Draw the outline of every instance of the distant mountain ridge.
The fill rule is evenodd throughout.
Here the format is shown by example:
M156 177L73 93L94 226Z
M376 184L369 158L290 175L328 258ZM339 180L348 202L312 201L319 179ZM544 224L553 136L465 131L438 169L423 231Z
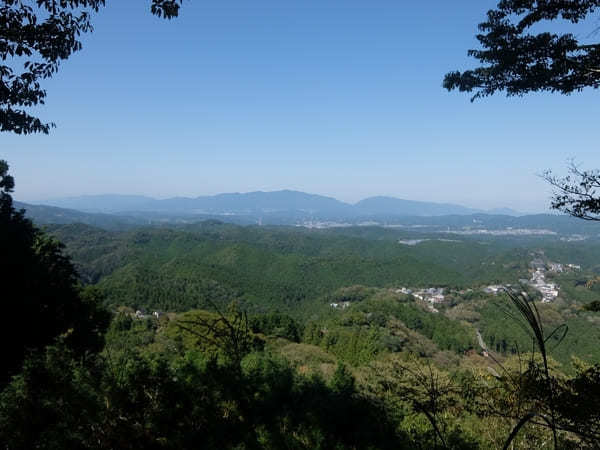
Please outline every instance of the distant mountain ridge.
M469 215L483 212L483 211L465 207L460 205L416 201L393 198L394 197L375 196L360 201L354 205L361 213L369 215L377 215L385 213L408 216L432 216L455 215Z
M107 229L121 229L149 224L149 221L142 218L105 213L93 213L77 210L44 205L36 205L15 201L14 206L18 209L25 209L27 217L31 219L37 224L64 224L81 223Z
M596 223L592 223L567 216L554 214L544 214L515 216L484 213L421 216L415 215L373 214L361 213L355 205L342 204L339 214L301 210L276 211L266 212L262 210L255 213L196 213L147 211L123 213L96 213L44 205L34 205L15 201L15 208L26 210L26 215L38 225L82 223L108 230L122 230L135 228L141 226L184 226L207 221L246 225L301 226L311 228L322 228L371 225L393 227L421 232L436 233L443 232L478 233L473 230L515 230L510 232L515 235L526 229L533 229L551 231L558 235L577 240L584 236L596 238L600 237ZM363 203L363 211L378 211L379 201ZM393 207L386 199L383 205L387 212ZM434 212L444 211L446 205L436 205ZM237 202L237 195L233 195L232 200Z
M290 190L269 191L259 191L244 193L227 193L210 196L200 196L195 198L177 197L160 200L144 196L121 195L115 194L82 196L54 199L38 202L45 205L94 213L122 214L124 213L149 212L192 215L199 214L234 215L289 214L309 217L313 215L323 218L349 218L383 216L423 216L468 215L489 212L455 204L417 201L381 196L370 197L353 204L343 202L331 197ZM501 214L512 215L522 215L504 207Z

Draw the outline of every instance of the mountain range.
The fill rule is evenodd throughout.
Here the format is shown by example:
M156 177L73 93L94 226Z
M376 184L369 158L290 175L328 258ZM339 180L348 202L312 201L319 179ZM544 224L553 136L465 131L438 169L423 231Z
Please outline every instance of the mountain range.
M354 204L343 202L331 197L290 190L281 190L271 192L227 193L210 196L201 196L193 198L175 197L161 200L143 196L119 195L92 195L54 199L38 202L44 205L77 210L92 213L118 214L141 213L155 213L185 215L289 216L296 218L335 219L349 219L377 217L467 215L482 213L511 215L518 216L523 214L508 209L485 211L454 204L417 201L380 196L366 198Z
M140 226L185 225L208 220L214 220L242 225L276 225L324 228L351 225L367 225L400 226L407 230L435 232L451 231L470 232L477 230L509 230L513 234L518 234L520 229L534 229L551 231L561 236L572 235L599 236L596 224L566 216L553 214L524 215L508 209L482 211L455 204L413 201L387 197L371 197L353 204L342 202L334 198L295 191L235 193L193 198L178 197L162 200L141 196L119 195L105 195L83 196L49 200L39 204L15 202L17 208L26 210L26 215L39 225L81 223L109 230L121 230Z

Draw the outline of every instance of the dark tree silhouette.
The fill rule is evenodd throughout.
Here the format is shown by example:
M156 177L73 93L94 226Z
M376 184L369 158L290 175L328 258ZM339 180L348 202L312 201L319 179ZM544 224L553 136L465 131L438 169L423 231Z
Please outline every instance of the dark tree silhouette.
M597 170L581 170L573 161L569 165L569 174L564 177L555 176L551 171L546 171L542 177L554 187L554 194L552 200L552 208L559 210L572 216L586 220L595 221L600 221L600 172Z
M478 60L483 65L472 70L448 72L442 84L446 89L473 93L471 101L503 91L509 96L521 96L530 92L546 91L569 95L588 87L596 89L600 86L600 43L588 43L571 33L557 33L550 30L550 24L555 21L563 21L578 24L592 16L600 6L600 0L501 0L495 9L488 11L487 20L479 24L480 33L476 37L482 48L469 50L468 54ZM569 165L569 176L558 177L548 170L542 176L556 189L550 207L578 218L589 220L600 220L600 197L596 190L600 187L600 173L596 170L583 171L573 164ZM583 34L584 39L598 35L599 27Z
M481 67L463 72L455 71L446 74L443 85L446 89L474 93L472 100L504 91L510 96L539 91L548 91L569 94L587 87L598 88L600 84L600 43L583 43L573 34L542 30L550 21L561 20L576 24L591 16L600 5L600 1L578 0L501 0L495 9L488 11L486 21L479 24L480 33L476 36L482 48L469 50L468 54L483 63Z
M108 312L101 308L97 293L82 291L77 284L76 272L68 257L62 254L63 246L40 231L24 215L24 210L18 211L14 208L10 193L14 187L14 179L8 173L8 164L0 159L0 285L2 289L0 299L5 325L0 328L0 342L5 343L0 370L0 387L18 370L28 353L37 351L60 338L79 355L102 349L102 335L110 318ZM12 320L13 326L8 325Z
M59 68L60 62L67 59L75 52L83 48L79 36L92 30L91 15L105 5L105 0L1 0L0 6L0 132L9 131L19 134L40 133L48 133L54 123L45 123L26 110L31 107L45 103L46 92L42 87L40 81L54 75ZM178 15L181 0L151 0L151 13L159 17L170 19Z

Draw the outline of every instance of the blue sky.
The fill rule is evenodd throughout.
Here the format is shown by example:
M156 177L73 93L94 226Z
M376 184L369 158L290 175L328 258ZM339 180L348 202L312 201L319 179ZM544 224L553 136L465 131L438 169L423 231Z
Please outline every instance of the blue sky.
M61 71L44 85L48 91L47 104L39 110L42 117L58 124L50 135L18 136L4 133L0 137L0 157L8 160L17 183L16 199L31 201L70 195L110 193L141 194L157 197L190 196L239 191L293 189L333 196L351 202L373 195L388 195L410 199L459 203L478 208L508 207L532 212L548 210L549 187L536 175L548 168L563 172L568 158L574 157L586 167L600 167L600 154L595 147L599 107L597 91L589 90L571 96L533 95L522 98L491 97L471 104L468 95L447 92L440 87L446 71L475 66L465 53L475 45L476 26L495 1L472 0L460 2L338 1L186 1L179 18L169 22L150 16L147 1L108 1L105 9L95 17L95 32L84 38L84 49L62 65Z

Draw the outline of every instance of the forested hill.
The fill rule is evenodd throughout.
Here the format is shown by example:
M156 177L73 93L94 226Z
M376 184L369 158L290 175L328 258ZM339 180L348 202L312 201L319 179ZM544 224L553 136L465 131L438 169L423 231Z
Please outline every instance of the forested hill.
M356 314L365 299L372 298L376 303L363 303L374 307L381 300L396 306L402 289L445 288L445 301L431 309L425 302L414 299L392 315L418 334L409 341L429 339L439 346L461 352L471 344L475 329L479 329L487 344L503 352L515 352L514 340L519 340L519 347L528 345L527 336L520 336L519 325L508 319L499 305L503 299L484 293L483 288L491 284L512 284L531 276L530 265L533 259L578 264L582 269L551 277L561 286L559 300L543 307L544 313L555 326L563 322L568 324L569 332L557 355L562 363L568 363L571 354L591 361L598 356L594 346L599 334L589 328L588 320L594 319L582 307L597 298L595 292L585 288L586 281L600 272L597 260L599 244L592 242L567 242L549 238L459 236L362 226L319 230L296 227L241 226L214 221L174 227L140 227L123 231L110 231L82 224L52 225L45 228L66 245L83 282L100 288L112 310L123 306L150 311L181 312L197 309L223 308L235 301L251 314L277 311L288 314L303 323L311 322L330 330L328 336L346 344L336 350L328 338L321 342L316 334L310 341L342 355L353 363L376 354L367 349L353 360L347 353L354 346ZM335 324L326 319L335 311L331 303L351 305ZM398 340L389 336L389 327L383 320L377 347ZM364 311L371 324L370 314L391 313L369 309ZM466 342L462 339L464 323L469 324Z
M79 224L49 226L48 230L66 245L84 281L96 283L106 291L110 303L177 311L206 306L208 301L227 302L237 298L257 309L277 308L282 310L301 311L306 304L338 288L357 284L382 287L413 286L469 286L486 283L515 281L528 269L524 250L470 240L436 240L413 246L402 245L392 238L357 237L329 230L307 230L302 228L239 226L211 221L179 228L145 228L116 232Z

